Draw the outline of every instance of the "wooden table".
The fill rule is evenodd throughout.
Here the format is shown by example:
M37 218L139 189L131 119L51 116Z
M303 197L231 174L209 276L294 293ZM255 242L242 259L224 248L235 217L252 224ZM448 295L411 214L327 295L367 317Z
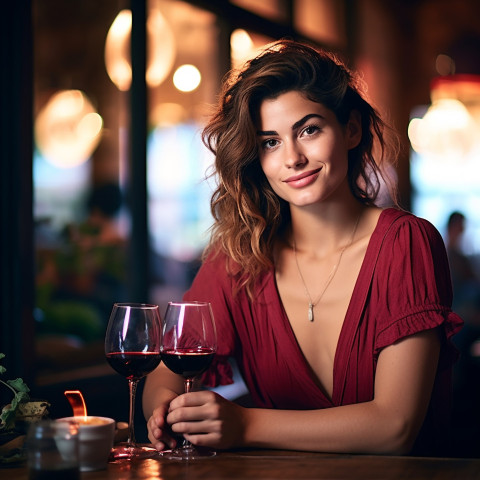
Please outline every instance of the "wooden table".
M349 455L260 450L247 451L221 452L214 457L186 462L172 461L157 457L140 461L109 464L106 470L81 473L81 480L138 480L142 479L181 480L189 480L204 479L211 480L304 479L353 479L357 480L413 479L457 480L480 479L480 459L425 458L361 455ZM28 475L25 465L17 468L0 468L0 480L28 480Z

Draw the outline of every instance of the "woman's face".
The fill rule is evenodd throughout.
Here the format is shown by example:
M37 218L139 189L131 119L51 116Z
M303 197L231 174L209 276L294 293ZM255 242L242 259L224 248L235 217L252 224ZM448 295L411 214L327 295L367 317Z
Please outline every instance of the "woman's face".
M359 124L354 115L346 126L340 125L334 113L323 105L310 100L297 91L289 91L273 99L266 99L260 104L259 123L257 133L261 166L273 190L284 200L298 207L310 205L327 199L337 191L343 191L347 184L348 150L358 145L362 134Z

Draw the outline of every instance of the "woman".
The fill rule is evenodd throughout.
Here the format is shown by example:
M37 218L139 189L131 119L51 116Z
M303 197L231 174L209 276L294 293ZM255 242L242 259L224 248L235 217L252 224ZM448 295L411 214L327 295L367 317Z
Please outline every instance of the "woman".
M227 357L235 358L256 408L243 408L208 390L181 395L184 383L162 365L148 377L144 392L144 410L151 442L160 450L174 445L171 430L198 445L216 448L255 447L331 452L405 453L440 454L447 434L449 374L454 352L448 339L459 330L462 320L451 311L452 296L448 266L441 237L431 224L395 208L381 209L375 205L388 144L384 135L387 129L377 113L363 98L356 78L334 56L291 41L281 41L247 64L241 73L226 83L218 110L204 131L204 140L215 155L219 185L211 200L215 223L202 267L184 299L212 302L219 340L216 361L204 379L208 386L232 382ZM377 160L372 156L375 141L383 158Z

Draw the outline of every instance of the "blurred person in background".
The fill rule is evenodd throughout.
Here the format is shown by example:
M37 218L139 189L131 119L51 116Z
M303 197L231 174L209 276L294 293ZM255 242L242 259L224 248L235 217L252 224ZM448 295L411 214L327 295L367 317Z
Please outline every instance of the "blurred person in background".
M446 240L447 251L451 272L453 288L453 307L462 317L465 323L461 331L454 336L453 340L460 352L460 357L454 368L454 417L462 434L459 438L464 445L459 453L474 455L480 453L480 441L478 433L480 426L480 354L474 350L480 340L480 281L470 259L464 252L462 245L467 218L461 211L453 211L449 216L447 221Z

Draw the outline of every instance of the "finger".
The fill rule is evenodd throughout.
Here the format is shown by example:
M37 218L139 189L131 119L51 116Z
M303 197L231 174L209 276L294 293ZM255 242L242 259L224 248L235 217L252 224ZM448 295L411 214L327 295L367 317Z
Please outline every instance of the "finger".
M180 421L175 423L171 425L171 429L173 433L190 434L199 434L220 433L220 427L219 429L220 422L217 420L213 420L204 419L196 421Z
M148 420L147 425L148 439L157 450L162 450L168 447L172 448L176 445L176 441L170 433L170 427L166 423L162 417L161 425L160 426L153 416Z
M165 449L165 443L159 440L158 441L157 435L156 435L152 432L149 431L148 434L148 438L153 447L157 450L160 451Z
M213 392L207 391L201 391L199 392L191 392L179 395L174 399L170 402L169 408L169 412L175 409L183 407L196 406L205 404L214 401L215 399Z
M153 414L152 412L152 417L159 426L164 424L165 422L165 417L167 412L167 408L163 406L162 407L154 409Z
M221 437L216 433L203 433L201 434L184 434L183 437L194 445L202 447L219 448L220 444Z
M156 449L160 451L166 448L174 448L176 445L176 440L170 435L163 431L157 429L153 431L148 430L148 439Z
M171 411L166 417L166 421L170 427L181 422L197 422L205 420L205 414L203 410L202 406L196 406L192 407L181 407Z

